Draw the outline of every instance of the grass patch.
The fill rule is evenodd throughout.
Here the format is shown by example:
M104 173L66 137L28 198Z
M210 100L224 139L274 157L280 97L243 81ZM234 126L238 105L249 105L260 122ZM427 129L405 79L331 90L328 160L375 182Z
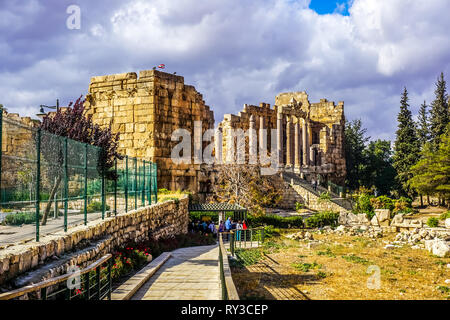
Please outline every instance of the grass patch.
M450 293L450 288L446 286L438 286L437 289L439 291L442 293Z
M263 256L262 252L258 249L236 249L235 252L237 259L232 262L233 267L244 267L252 265L258 263L263 257Z
M369 262L368 260L360 257L353 254L349 254L351 255L343 255L342 258L349 262L356 263L364 264L368 264Z
M320 256L326 256L334 258L337 256L330 250L332 249L328 248L324 251L318 251L316 254Z
M326 273L322 271L317 271L319 272L315 275L319 278L322 279L327 277L327 274Z
M296 269L304 272L308 272L311 269L319 269L323 266L321 265L320 265L315 262L311 263L292 263L291 266Z

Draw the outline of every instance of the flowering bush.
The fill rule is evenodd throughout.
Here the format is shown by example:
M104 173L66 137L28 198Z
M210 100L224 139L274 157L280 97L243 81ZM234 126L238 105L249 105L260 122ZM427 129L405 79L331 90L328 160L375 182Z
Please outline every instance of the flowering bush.
M112 278L114 279L129 273L134 269L138 269L144 265L147 262L150 255L148 248L136 248L132 246L127 246L124 248L119 250L113 254L113 259L114 263L112 267Z

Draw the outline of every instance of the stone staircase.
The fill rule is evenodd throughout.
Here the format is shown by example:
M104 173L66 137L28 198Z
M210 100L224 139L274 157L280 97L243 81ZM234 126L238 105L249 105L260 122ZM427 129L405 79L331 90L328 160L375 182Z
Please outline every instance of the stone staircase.
M282 177L284 181L292 185L292 186L304 199L307 198L308 202L313 202L309 204L310 209L320 210L324 210L323 205L319 205L316 200L319 198L321 193L326 192L330 193L331 199L330 198L331 205L327 205L327 209L342 211L343 210L348 211L352 210L352 200L343 198L336 194L321 186L317 186L317 190L315 190L309 182L301 178L296 173L290 172L283 172Z

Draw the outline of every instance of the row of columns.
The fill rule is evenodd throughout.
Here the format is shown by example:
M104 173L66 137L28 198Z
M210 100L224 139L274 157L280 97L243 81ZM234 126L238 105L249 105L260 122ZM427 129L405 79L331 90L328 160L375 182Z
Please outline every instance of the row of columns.
M308 124L306 120L299 117L294 124L291 117L287 117L286 122L286 163L284 163L284 143L283 130L284 122L282 118L286 116L278 112L277 116L276 143L279 167L300 169L301 165L308 166L312 163L314 163L314 159L309 159L313 154L310 149L309 143ZM263 152L267 151L267 140L265 129L264 117L259 117L259 139L257 138L255 118L252 114L249 120L249 163L258 163L257 157L258 153L257 148L257 141L259 140L260 157ZM222 155L222 133L216 132L215 142L216 158L220 163L222 159L218 159L218 155ZM294 134L292 134L291 126L294 125ZM292 150L292 138L294 141L294 150ZM234 136L230 137L230 142L234 140ZM227 160L232 161L228 159L229 155L227 153ZM301 126L301 137L300 134L300 124ZM229 148L233 148L230 144Z
M300 154L300 147L302 147L303 163L305 166L309 166L310 162L309 151L309 142L308 125L305 119L302 120L301 129L302 135L300 138L300 119L299 117L295 123L292 122L292 117L287 117L286 122L286 161L285 168L300 168L301 164ZM279 113L277 115L277 144L279 159L280 168L284 166L283 159L284 161L283 148L283 114ZM292 135L291 125L294 125L294 135ZM294 150L292 150L292 144L291 139L294 139ZM294 163L292 163L292 151L294 154Z

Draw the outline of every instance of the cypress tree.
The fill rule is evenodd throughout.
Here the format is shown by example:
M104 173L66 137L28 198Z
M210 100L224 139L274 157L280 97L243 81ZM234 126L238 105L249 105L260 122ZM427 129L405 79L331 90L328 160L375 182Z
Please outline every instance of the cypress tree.
M429 120L427 114L427 108L426 101L424 101L424 102L420 107L418 116L417 127L417 133L421 151L423 149L425 144L429 141L430 137Z
M402 94L400 110L397 118L398 120L398 129L396 135L394 161L393 166L397 171L397 175L396 179L401 187L400 194L407 195L411 197L414 195L413 189L409 186L408 181L412 176L410 169L417 161L419 157L419 145L414 120L413 122L411 111L409 110L408 97L406 86Z
M446 127L449 122L449 113L448 96L446 92L446 83L444 79L444 75L441 71L441 74L436 83L435 96L435 100L432 102L430 114L430 136L433 150L437 150L439 146L440 142L440 138L442 134L444 134Z

